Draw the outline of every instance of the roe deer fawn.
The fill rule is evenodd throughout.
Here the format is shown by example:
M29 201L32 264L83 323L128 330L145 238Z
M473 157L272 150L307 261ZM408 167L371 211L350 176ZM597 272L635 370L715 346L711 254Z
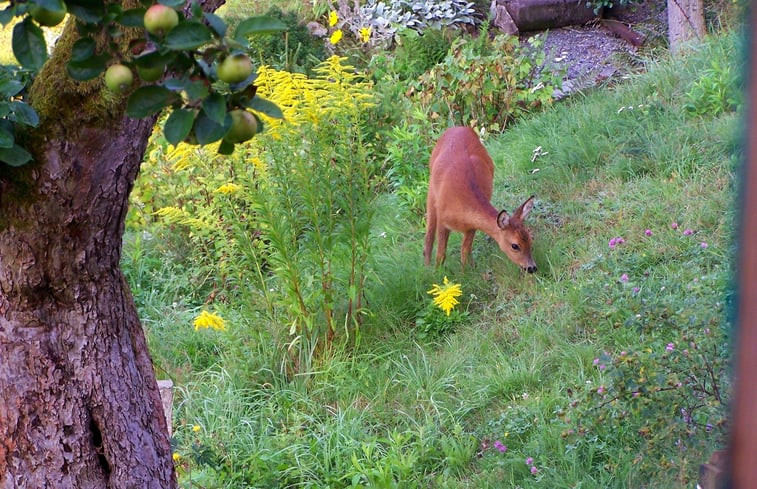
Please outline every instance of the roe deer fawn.
M430 157L430 176L427 203L427 227L424 250L424 263L429 266L435 238L438 240L436 259L437 267L444 262L449 235L452 230L462 232L464 236L461 249L461 261L464 268L469 258L473 240L476 230L481 230L495 240L509 259L529 273L534 273L537 269L531 253L532 243L531 232L522 224L533 207L534 196L529 197L511 216L505 210L499 211L490 204L493 187L494 163L475 132L470 127L454 127L446 130L437 143Z

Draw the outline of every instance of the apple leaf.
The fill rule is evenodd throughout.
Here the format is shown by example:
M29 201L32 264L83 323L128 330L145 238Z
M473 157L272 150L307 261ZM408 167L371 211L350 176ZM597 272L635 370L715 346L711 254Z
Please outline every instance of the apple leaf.
M226 23L218 16L214 14L210 13L204 13L203 15L206 21L212 30L216 33L219 38L222 38L226 35L227 27Z
M78 81L85 81L93 79L100 75L106 68L106 64L111 57L105 53L100 55L94 55L80 61L71 61L65 66L70 77Z
M271 34L286 31L288 26L281 21L274 18L263 16L247 18L239 24L236 29L234 35L234 39L240 42L252 35L256 35Z
M168 33L165 38L165 46L169 49L179 51L185 51L198 48L211 41L212 37L211 33L208 27L197 22L182 22Z
M203 100L202 107L203 112L212 120L222 125L226 117L226 101L225 97L218 93L212 93Z
M204 145L220 140L228 131L231 125L231 116L227 115L223 124L219 124L208 117L202 112L200 113L195 121L194 130L199 144Z
M224 155L229 155L233 154L235 146L233 143L229 142L224 139L221 142L218 149L218 153Z
M262 113L271 118L283 119L284 117L282 111L275 103L257 96L245 103L245 106L255 111Z
M195 115L194 111L186 109L175 109L170 114L164 126L164 134L168 142L175 146L186 138L189 134L193 126Z
M26 17L23 21L15 25L12 34L12 50L14 55L21 65L35 72L40 70L47 59L47 52L46 45L42 30L32 21L30 17Z
M11 148L0 148L0 160L8 165L16 167L22 166L32 160L32 155L26 150L15 143Z
M13 113L13 118L17 123L33 127L36 127L39 123L39 117L35 110L27 103L19 100L15 100L10 102L11 109Z
M120 24L126 27L130 27L143 28L144 26L144 21L143 21L146 10L145 8L134 8L123 11L120 15L117 20Z
M127 102L126 112L130 117L137 118L142 118L156 113L170 105L177 99L177 95L173 92L165 87L154 85L149 85L138 88L130 95Z
M95 54L96 46L94 39L87 37L83 37L75 42L72 47L70 61L75 62L81 62L86 60Z

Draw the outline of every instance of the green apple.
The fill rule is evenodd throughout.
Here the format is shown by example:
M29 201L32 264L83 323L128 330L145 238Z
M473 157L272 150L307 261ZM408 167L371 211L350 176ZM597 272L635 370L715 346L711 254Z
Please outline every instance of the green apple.
M258 131L258 125L255 116L251 113L243 109L231 110L230 114L232 121L231 127L224 137L224 140L234 144L243 142L252 138Z
M243 81L249 77L252 73L253 69L252 63L248 55L242 53L238 53L225 57L218 67L217 71L219 79L228 83L238 83Z
M37 5L30 8L29 12L34 20L40 25L50 27L58 25L64 18L67 12L65 4L62 4L63 8L60 10L50 10Z
M121 64L113 64L105 71L105 83L109 90L115 93L121 94L127 91L131 86L133 82L133 73L129 68Z
M156 81L161 78L165 71L165 66L151 67L143 67L137 66L136 69L138 75L143 81L150 82Z
M144 25L147 31L151 34L158 36L163 36L179 24L179 17L177 11L167 6L160 4L156 4L147 9L143 19Z

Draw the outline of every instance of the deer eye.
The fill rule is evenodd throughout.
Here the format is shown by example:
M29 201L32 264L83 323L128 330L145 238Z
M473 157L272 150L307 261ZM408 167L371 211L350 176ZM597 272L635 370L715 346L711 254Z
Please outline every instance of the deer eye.
M520 251L520 246L518 244L514 243L512 243L511 246L512 249L516 251Z

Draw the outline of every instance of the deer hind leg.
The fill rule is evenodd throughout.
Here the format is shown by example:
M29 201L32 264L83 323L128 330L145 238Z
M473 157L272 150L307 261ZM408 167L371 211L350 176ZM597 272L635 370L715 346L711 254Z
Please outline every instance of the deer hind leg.
M471 255L472 245L476 230L474 229L463 233L463 239L461 249L461 259L462 267L464 268L470 259L471 265L473 261Z
M427 228L425 237L424 252L424 263L426 266L430 265L436 232L436 214L429 204L427 215Z

